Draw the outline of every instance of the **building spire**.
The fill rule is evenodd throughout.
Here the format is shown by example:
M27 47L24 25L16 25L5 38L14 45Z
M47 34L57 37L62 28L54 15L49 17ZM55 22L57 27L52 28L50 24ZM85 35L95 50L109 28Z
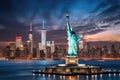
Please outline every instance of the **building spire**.
M30 30L32 33L32 21L30 24Z
M43 24L42 29L45 29L45 22L43 18Z

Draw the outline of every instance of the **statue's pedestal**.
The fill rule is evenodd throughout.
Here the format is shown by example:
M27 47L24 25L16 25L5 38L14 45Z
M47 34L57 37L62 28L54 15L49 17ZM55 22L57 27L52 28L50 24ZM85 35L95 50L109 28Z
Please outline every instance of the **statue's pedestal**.
M78 65L78 57L76 56L67 56L66 59L66 65Z

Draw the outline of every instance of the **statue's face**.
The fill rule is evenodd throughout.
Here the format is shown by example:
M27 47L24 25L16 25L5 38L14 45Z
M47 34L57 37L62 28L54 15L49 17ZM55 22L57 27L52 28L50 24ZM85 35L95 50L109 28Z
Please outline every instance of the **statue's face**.
M71 35L75 37L77 35L73 34Z
M76 39L76 34L72 34L71 38L72 37L75 41Z

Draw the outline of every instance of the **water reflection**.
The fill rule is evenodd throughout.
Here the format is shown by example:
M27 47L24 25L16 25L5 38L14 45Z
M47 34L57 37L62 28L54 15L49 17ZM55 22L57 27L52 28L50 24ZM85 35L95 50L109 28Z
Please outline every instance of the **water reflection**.
M15 62L11 61L0 61L0 80L120 80L120 73L116 74L110 73L112 74L108 74L92 75L94 76L90 75L85 75L69 76L61 76L61 77L57 75L51 75L37 74L39 75L35 74L32 74L32 71L35 70L43 70L45 67L50 66L54 66L58 64L64 64L64 61L52 60L54 61L44 61L38 60L40 61L32 61L28 63L29 62L17 62L13 61ZM106 61L102 62L94 61L82 61L79 63L85 64L98 65L102 66L103 69L109 69L111 71L119 70L120 68L120 61ZM117 67L114 66L114 67L111 65L117 65Z
M100 80L102 80L102 76L104 75L100 74Z
M35 77L34 80L46 80L44 79L51 80L94 80L95 78L91 76L86 75L86 76L81 75L71 76L66 76L60 75L62 76L56 75L41 75L35 74L34 77ZM93 74L93 76L94 76L94 75ZM96 80L97 80L97 79L96 78Z
M107 74L93 75L82 75L70 76L66 76L60 75L62 76L56 75L44 75L34 74L33 78L34 76L34 79L32 80L113 80L111 79L115 80L119 80L120 78L119 74Z
M78 80L77 76L68 76L67 75L66 80Z

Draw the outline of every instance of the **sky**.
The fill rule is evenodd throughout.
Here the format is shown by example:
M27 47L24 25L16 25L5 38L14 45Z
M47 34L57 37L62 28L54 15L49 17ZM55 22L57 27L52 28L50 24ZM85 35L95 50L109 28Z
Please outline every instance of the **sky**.
M1 43L15 41L15 37L16 35L20 35L24 37L23 38L24 41L28 39L29 26L31 22L33 23L33 27L34 41L39 42L40 40L40 30L42 26L42 22L43 20L45 21L45 25L47 29L47 39L49 40L61 41L65 42L67 37L66 32L66 23L65 14L68 13L70 14L70 23L73 27L76 33L84 33L85 35L85 37L84 37L86 41L120 41L120 37L119 39L120 33L120 0L0 0L0 41Z

